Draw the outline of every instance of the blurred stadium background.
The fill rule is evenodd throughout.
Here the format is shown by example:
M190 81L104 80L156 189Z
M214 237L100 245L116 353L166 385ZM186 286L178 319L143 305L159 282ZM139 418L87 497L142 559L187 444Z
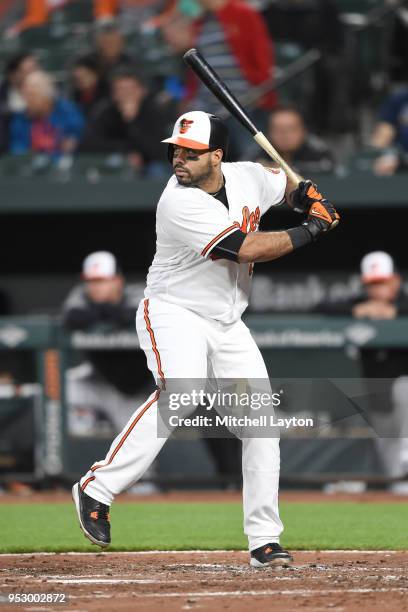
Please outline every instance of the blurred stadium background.
M0 109L0 158L2 249L0 266L0 484L4 491L23 492L72 483L96 457L103 458L115 431L115 420L86 398L76 399L75 418L70 419L67 390L70 373L97 353L104 353L105 372L124 362L134 383L133 394L144 393L150 379L132 326L102 326L76 330L63 328L62 311L64 300L80 279L83 259L93 251L109 251L116 256L134 298L141 298L146 274L155 250L155 205L170 173L165 149L158 145L182 110L197 102L181 59L184 50L195 45L205 51L207 24L228 23L232 3L191 0L66 0L4 0L0 4L0 67L2 74ZM256 267L251 305L246 319L264 353L271 376L309 378L403 377L408 371L408 321L401 306L390 320L354 319L344 304L354 303L361 293L360 262L365 254L377 250L389 252L402 278L398 298L403 305L408 295L408 253L404 245L404 227L408 223L407 126L408 3L396 0L246 0L263 22L262 45L269 51L267 71L259 78L253 75L241 54L235 58L249 84L242 98L279 149L282 130L291 130L295 144L280 150L297 169L312 178L341 211L343 222L322 247ZM317 439L282 439L282 487L320 487L346 480L350 491L366 486L385 488L404 478L404 465L386 464L369 430L339 431L335 424ZM205 442L198 431L196 440L170 439L146 481L147 489L239 487L239 462L236 444ZM231 160L261 158L240 126L231 120ZM278 229L299 223L294 213L277 209L266 215L262 229ZM51 102L44 112L29 112L36 94L49 90ZM309 397L304 412L328 410ZM277 126L277 107L291 125ZM395 407L389 397L382 408L389 415ZM61 127L52 111L59 102Z

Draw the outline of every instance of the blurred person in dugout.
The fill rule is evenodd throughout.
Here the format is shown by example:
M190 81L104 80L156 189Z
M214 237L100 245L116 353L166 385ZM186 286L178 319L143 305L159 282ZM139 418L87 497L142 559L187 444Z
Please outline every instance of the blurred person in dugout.
M41 153L52 159L58 159L64 155L72 155L76 149L81 136L84 125L84 118L75 103L59 96L51 76L42 71L35 71L26 76L21 87L21 92L25 105L24 110L13 112L10 117L9 128L9 153L17 155L31 153Z
M146 364L142 351L117 350L113 353L106 350L90 350L86 352L86 361L67 373L67 397L69 408L69 426L72 434L91 434L96 426L98 416L103 415L116 432L120 432L132 414L141 394L146 393ZM134 328L135 314L141 296L127 284L114 255L106 251L99 251L88 255L83 262L82 275L83 282L72 289L63 305L63 324L70 331L91 331L110 332L122 330L130 331Z
M327 145L318 137L308 132L302 114L293 106L286 105L278 107L269 114L266 135L285 161L301 175L308 176L317 173L328 173L334 171L335 166L333 157ZM271 166L271 158L258 147L256 153L252 156L253 160L267 166Z
M386 476L397 480L389 487L393 492L408 495L408 348L379 349L362 347L360 352L362 375L367 381L369 397L369 406L373 413L368 413L368 418L377 434L376 444ZM408 314L408 300L403 291L402 279L395 267L393 259L387 252L375 251L364 256L361 262L361 277L362 293L352 301L346 301L325 307L323 305L318 309L326 314L349 315L362 320L391 320ZM379 394L376 383L370 391L370 379L383 379L384 383Z
M98 415L103 415L113 426L117 434L121 431L134 411L134 406L144 400L141 396L154 391L155 386L146 375L146 361L143 351L115 350L114 354L110 351L86 351L87 361L69 371L67 375L68 426L71 435L92 435L97 428ZM73 288L63 305L63 322L68 331L113 330L128 330L134 327L136 309L140 300L140 294L130 289L126 284L115 257L110 252L95 252L86 257L83 263L82 278L84 282ZM217 474L221 479L222 487L233 487L240 468L240 441L235 438L227 437L225 439L205 438L204 442L212 458ZM129 492L142 493L150 493L158 490L149 480L156 474L154 465L145 476L143 483L137 483Z

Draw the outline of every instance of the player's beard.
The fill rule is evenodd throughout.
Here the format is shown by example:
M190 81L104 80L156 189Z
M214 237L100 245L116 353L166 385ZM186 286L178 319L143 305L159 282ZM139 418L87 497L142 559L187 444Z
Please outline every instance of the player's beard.
M184 167L179 164L173 168L175 171L178 167L183 169L187 173L182 176L176 176L177 180L179 184L188 187L199 187L210 179L214 170L211 164L211 160L208 159L207 165L198 172L194 173L190 170Z

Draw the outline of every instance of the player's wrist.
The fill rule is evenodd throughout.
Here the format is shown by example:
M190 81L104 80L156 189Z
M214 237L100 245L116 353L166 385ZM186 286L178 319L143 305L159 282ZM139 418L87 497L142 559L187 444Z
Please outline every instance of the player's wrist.
M308 229L302 225L292 228L287 230L287 234L288 234L293 246L293 250L296 250L313 242L312 236Z
M293 246L293 250L297 250L297 249L317 241L321 234L328 230L329 226L325 221L318 219L312 217L297 227L286 230L291 240Z

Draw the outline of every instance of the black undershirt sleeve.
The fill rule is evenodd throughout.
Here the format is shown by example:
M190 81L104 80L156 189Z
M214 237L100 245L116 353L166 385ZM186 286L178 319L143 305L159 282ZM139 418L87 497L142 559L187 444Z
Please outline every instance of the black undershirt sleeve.
M239 229L231 234L230 234L218 243L216 247L213 248L210 254L210 258L215 260L218 259L227 259L238 263L238 253L246 236L247 235ZM224 205L228 210L229 208L228 200L224 181L224 183L220 191L215 194L210 194Z
M210 255L211 259L227 259L238 263L238 253L247 234L238 229L236 231L230 234L218 243L212 250Z

